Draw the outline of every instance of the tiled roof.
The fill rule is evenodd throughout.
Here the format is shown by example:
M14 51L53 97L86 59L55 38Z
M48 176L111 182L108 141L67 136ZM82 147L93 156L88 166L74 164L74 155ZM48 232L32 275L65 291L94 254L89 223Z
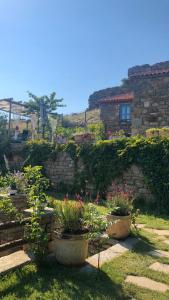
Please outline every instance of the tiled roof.
M120 102L131 102L133 100L134 96L135 95L131 92L129 93L117 95L111 96L113 97L108 97L104 98L99 101L101 103L105 103Z
M153 69L150 68L149 70L141 71L129 72L128 74L129 78L134 77L140 77L149 76L160 75L169 73L169 68Z

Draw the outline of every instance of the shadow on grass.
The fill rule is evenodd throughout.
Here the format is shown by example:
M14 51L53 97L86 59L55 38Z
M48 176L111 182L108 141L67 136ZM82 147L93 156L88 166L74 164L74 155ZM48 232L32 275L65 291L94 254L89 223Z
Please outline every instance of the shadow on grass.
M156 217L158 218L162 218L166 221L169 221L169 215L166 214L166 209L164 208L159 210L159 209L155 203L150 201L150 203L148 203L143 199L138 198L134 203L134 207L135 209L139 209L140 213L143 214Z
M148 253L150 251L156 250L156 248L154 244L151 239L152 238L149 238L143 234L142 235L141 230L136 230L138 231L133 234L132 235L132 236L137 238L138 239L138 243L135 246L133 250L134 252L138 253L143 254L143 255Z
M36 265L31 264L8 274L7 274L1 278L0 299L13 295L10 299L54 299L56 300L61 299L61 300L68 299L86 299L92 299L121 300L126 300L131 298L125 295L122 289L121 285L114 282L107 276L107 274L100 270L98 270L88 273L83 273L77 268L70 268L64 267L56 263L49 264L49 265L43 269L37 270Z

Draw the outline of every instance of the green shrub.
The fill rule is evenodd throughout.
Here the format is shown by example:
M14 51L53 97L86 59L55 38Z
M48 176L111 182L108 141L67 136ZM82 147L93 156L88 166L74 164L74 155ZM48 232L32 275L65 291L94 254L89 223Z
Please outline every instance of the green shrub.
M28 141L23 151L23 156L26 158L25 165L30 165L34 166L41 165L43 166L46 161L50 156L53 150L54 150L54 146L53 144L42 139L40 140L36 140Z
M147 130L146 131L146 136L149 137L159 137L157 136L164 137L169 137L169 127L164 127L162 128L151 128Z

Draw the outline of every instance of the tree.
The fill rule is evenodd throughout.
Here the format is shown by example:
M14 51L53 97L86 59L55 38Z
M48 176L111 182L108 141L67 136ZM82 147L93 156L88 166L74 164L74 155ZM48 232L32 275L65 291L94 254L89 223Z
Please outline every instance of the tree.
M7 132L7 119L5 115L1 114L0 115L0 136L6 134Z
M40 103L43 102L45 106L47 114L48 113L56 112L57 108L60 107L66 107L64 106L66 105L62 104L63 100L63 98L59 99L56 98L56 94L57 93L53 92L48 96L47 95L41 96L37 96L33 94L30 92L28 92L29 100L29 101L25 103L28 108L29 108L29 112L37 112L39 115L40 109Z
M58 114L57 113L56 111L58 107L66 107L64 106L66 105L62 104L63 100L63 98L59 99L56 98L56 94L57 93L53 92L48 96L47 95L41 96L37 96L33 94L30 92L28 92L29 100L29 101L24 104L27 106L30 113L32 112L36 112L38 117L38 133L39 131L39 127L40 109L42 104L45 112L44 114L46 115L45 119L46 119L44 124L42 126L42 132L43 138L45 133L45 128L50 131L50 125L48 119L47 114L52 113Z

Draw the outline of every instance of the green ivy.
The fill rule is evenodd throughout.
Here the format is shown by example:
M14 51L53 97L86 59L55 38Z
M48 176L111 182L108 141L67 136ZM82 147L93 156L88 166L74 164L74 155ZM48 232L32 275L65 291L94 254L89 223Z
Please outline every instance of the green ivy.
M65 152L69 154L75 163L75 178L72 190L77 192L85 187L86 182L93 185L96 191L104 192L114 179L119 176L133 164L135 164L141 167L147 184L157 201L156 207L161 210L162 208L169 212L169 138L162 138L158 137L150 138L139 136L128 138L121 138L108 141L99 141L93 144L79 145L76 144L72 141L64 145L55 146L51 143L43 142L33 143L29 144L30 154L30 159L33 160L35 165L42 164L49 158L55 160L59 152ZM83 161L84 169L79 170L78 165L79 159Z
M0 135L0 173L4 174L5 173L8 171L7 168L5 164L4 155L8 156L9 155L11 151L10 150L10 143L8 139L9 138L3 137L3 139Z
M50 156L53 150L54 150L54 146L53 144L46 141L47 140L39 139L41 140L28 141L22 152L22 154L25 159L25 165L30 165L34 166L39 165L43 165Z

